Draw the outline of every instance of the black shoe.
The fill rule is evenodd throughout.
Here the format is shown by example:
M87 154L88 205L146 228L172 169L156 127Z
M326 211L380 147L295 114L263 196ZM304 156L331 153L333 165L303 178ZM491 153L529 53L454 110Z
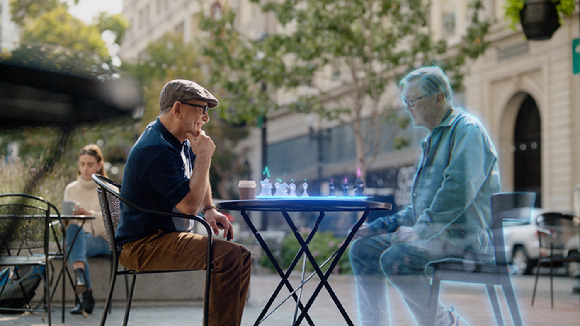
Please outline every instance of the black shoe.
M83 309L80 303L78 303L74 308L70 310L71 315L72 314L76 314L75 315L81 314L83 313Z
M74 270L75 278L75 292L78 296L79 295L87 291L88 290L87 286L86 277L85 279L84 269L79 268Z
M95 301L92 295L92 290L87 290L87 291L83 293L84 307L84 309L87 314L91 314L93 311L95 305Z
M79 299L80 302L72 309L70 311L71 314L83 314L83 312L86 312L87 314L91 314L93 310L95 305L95 301L92 295L92 291L90 290L85 291L87 292L82 293L82 295Z

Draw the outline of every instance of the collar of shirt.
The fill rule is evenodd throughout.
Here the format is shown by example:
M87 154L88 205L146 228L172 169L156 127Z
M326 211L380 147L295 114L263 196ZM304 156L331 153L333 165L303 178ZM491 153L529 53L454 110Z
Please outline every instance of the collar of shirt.
M160 122L159 118L157 118L157 119L153 125L153 129L154 128L159 131L165 141L167 141L177 152L181 152L183 145L172 133L168 131L164 125Z

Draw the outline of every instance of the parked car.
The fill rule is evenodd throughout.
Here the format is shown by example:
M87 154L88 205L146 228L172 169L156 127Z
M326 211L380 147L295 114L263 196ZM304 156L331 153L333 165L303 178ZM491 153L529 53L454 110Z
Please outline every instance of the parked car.
M564 250L564 254L566 257L575 256L580 256L580 234L577 234L569 238L567 242ZM580 271L580 262L571 262L567 264L567 270L569 275L573 277L577 275ZM578 224L580 224L580 218L575 216L575 226L578 231Z
M531 273L532 268L536 266L539 255L539 248L536 222L536 217L544 212L543 210L534 208L523 208L525 215L530 217L525 220L506 220L503 225L504 227L504 239L506 250L506 255L509 263L513 265L513 273L519 275ZM516 210L513 215L522 214L521 210Z
M504 224L504 238L506 249L506 253L509 263L513 265L513 273L517 275L530 274L533 268L537 266L538 258L549 254L549 248L539 248L538 234L536 222L537 217L550 211L536 208L531 209L525 208L524 214L529 216L529 219L513 221L507 220ZM565 221L561 227L551 230L557 234L554 234L554 254L557 256L566 256L574 254L578 254L578 228L570 221ZM570 264L566 266L572 277L578 270L578 264ZM564 267L561 264L554 267ZM513 213L521 213L521 210ZM543 223L540 218L538 222ZM573 241L576 236L576 242Z

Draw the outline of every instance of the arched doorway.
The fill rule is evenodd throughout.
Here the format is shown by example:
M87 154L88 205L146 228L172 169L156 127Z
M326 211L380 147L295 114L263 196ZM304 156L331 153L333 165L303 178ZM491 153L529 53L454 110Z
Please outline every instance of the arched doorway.
M541 203L541 173L542 169L541 154L541 121L539 111L535 100L529 95L527 95L520 106L516 119L514 131L514 191L532 191L536 193L536 207L540 207Z

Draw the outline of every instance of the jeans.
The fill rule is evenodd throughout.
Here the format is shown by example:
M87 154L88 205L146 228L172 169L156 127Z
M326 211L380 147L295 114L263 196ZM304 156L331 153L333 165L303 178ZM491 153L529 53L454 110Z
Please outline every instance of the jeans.
M358 303L358 308L360 325L386 326L390 324L388 306L386 280L390 281L400 293L409 309L413 314L418 325L426 325L430 323L428 311L430 288L430 283L425 274L425 266L430 262L452 257L459 258L464 257L465 251L446 242L438 239L407 242L391 242L391 234L383 234L373 237L358 239L353 242L349 252L351 264L355 275ZM446 319L447 312L439 303L437 319Z
M81 261L84 262L85 266L84 272L88 289L92 288L90 278L90 271L88 261L88 257L92 257L100 255L111 255L111 252L107 243L107 240L99 236L95 236L82 230L79 225L73 224L67 225L66 232L67 252L69 256L68 260L71 265L75 262ZM70 247L74 240L74 246Z

